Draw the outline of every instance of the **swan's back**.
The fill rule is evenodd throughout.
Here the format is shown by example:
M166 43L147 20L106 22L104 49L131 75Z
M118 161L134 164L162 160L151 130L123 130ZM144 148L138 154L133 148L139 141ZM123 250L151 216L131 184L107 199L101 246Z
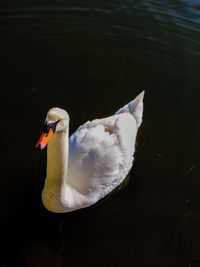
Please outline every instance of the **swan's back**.
M69 138L69 159L67 183L72 187L77 189L82 194L87 195L88 201L90 204L99 200L109 193L120 184L122 183L131 168L135 149L135 141L139 125L141 124L142 118L143 102L142 104L143 95L140 94L137 98L122 108L113 116L102 119L97 119L93 121L89 121L79 127L75 133Z

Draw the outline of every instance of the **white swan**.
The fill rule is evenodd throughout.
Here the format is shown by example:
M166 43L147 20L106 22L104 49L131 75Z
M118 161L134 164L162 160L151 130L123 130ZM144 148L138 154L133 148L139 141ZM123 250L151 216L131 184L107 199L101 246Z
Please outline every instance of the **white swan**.
M144 90L132 101L116 112L113 116L102 119L98 119L87 122L78 128L68 139L69 119L68 113L64 110L59 108L53 108L48 111L43 132L36 146L39 149L43 149L49 140L47 150L47 173L45 185L42 194L42 200L45 207L50 211L59 213L72 211L92 205L104 197L119 185L120 185L127 175L132 166L136 135L139 127L142 121Z

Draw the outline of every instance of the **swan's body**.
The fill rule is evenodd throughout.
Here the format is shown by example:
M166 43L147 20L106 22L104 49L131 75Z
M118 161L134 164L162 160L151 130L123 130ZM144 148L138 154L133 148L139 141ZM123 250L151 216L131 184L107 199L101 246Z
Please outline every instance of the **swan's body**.
M51 125L55 125L54 134L48 144L47 151L47 173L46 182L42 194L42 199L45 207L49 210L55 212L67 212L87 207L95 203L104 197L119 185L124 180L132 166L136 135L142 120L143 104L143 91L139 96L121 109L113 116L86 122L75 131L68 140L69 119L68 115L65 111L58 108L51 109L47 115L46 124L48 129L44 132L48 132ZM37 145L42 145L42 139L40 139Z

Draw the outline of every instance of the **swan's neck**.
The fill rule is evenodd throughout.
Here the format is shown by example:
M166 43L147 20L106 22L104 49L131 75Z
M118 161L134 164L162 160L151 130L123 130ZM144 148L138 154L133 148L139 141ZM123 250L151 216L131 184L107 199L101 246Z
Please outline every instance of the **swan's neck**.
M53 187L60 191L66 183L66 179L68 163L68 131L64 131L66 132L61 132L55 133L51 140L50 141L47 148L47 177L46 186L49 187Z
M66 208L67 203L66 202L66 186L67 188L66 181L67 177L68 159L68 130L60 132L54 134L51 139L48 145L47 150L47 173L46 182L42 194L42 199L45 206L48 209L55 212L64 212ZM70 191L68 195L68 200L70 200Z

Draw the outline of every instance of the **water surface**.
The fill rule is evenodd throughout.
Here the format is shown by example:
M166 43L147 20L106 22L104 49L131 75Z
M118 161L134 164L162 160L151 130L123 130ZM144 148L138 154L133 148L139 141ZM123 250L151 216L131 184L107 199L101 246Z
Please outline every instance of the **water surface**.
M198 266L200 262L200 191L199 168L200 152L199 100L200 94L199 85L200 1L179 0L149 1L41 1L2 1L0 5L0 29L1 77L1 146L2 164L1 195L2 238L4 246L2 261L5 266L13 266L16 262L23 266L168 266ZM128 187L108 201L94 207L63 215L50 213L43 208L40 195L44 182L46 158L45 153L38 153L34 147L40 133L46 113L52 106L58 106L66 109L70 115L70 133L85 121L110 115L145 89L145 100L144 119L138 135L134 166Z

